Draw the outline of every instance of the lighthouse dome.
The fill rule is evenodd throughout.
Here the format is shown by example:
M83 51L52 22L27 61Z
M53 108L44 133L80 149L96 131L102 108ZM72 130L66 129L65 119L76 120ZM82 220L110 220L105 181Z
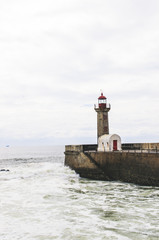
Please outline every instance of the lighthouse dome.
M102 95L104 94L102 92L101 95L98 99L106 99L106 97Z

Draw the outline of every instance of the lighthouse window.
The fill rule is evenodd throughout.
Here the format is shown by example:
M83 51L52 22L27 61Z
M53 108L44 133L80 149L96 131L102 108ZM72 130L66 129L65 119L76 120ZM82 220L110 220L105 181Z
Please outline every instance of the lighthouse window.
M105 104L106 102L106 100L104 99L100 99L99 102L99 104Z

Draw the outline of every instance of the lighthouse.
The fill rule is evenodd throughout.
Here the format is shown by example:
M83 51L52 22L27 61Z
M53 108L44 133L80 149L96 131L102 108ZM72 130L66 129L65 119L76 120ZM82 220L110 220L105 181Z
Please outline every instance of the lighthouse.
M97 113L97 128L98 146L98 151L120 151L121 149L121 139L119 135L115 134L109 134L109 125L108 112L109 112L111 108L110 104L107 103L107 99L102 92L100 97L98 97L98 105L96 108L96 104L94 108Z
M107 103L107 99L103 94L102 92L101 95L98 99L98 104L97 108L95 104L95 108L94 108L97 113L97 136L98 138L105 134L109 134L109 127L108 112L109 112L111 107L110 104Z

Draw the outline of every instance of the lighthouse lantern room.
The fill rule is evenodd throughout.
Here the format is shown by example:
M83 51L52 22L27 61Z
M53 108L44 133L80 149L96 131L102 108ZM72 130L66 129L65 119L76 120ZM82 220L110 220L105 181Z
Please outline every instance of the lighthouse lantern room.
M98 99L98 104L99 108L103 109L107 108L106 107L107 100L105 96L104 97L102 92L101 95Z

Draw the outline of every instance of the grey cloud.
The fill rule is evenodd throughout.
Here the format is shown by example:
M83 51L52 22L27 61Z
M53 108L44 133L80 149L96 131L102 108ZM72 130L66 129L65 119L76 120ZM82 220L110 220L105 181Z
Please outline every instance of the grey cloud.
M56 138L63 143L91 142L96 141L96 114L93 108L102 88L112 106L110 115L112 131L121 133L124 139L135 139L135 130L137 139L142 139L145 129L143 125L143 118L148 131L153 113L157 111L158 93L159 84L158 79L159 34L158 27L158 9L159 5L158 1L117 0L107 1L101 0L97 1L79 0L59 1L43 0L13 1L6 1L0 4L0 28L1 32L0 43L1 54L0 61L1 70L0 75L1 138L14 142L14 135L18 144L20 140L32 143L36 141L40 143L54 143ZM159 117L156 112L151 131L147 137L156 139L156 128ZM147 114L147 106L152 110ZM129 124L123 124L128 120Z

